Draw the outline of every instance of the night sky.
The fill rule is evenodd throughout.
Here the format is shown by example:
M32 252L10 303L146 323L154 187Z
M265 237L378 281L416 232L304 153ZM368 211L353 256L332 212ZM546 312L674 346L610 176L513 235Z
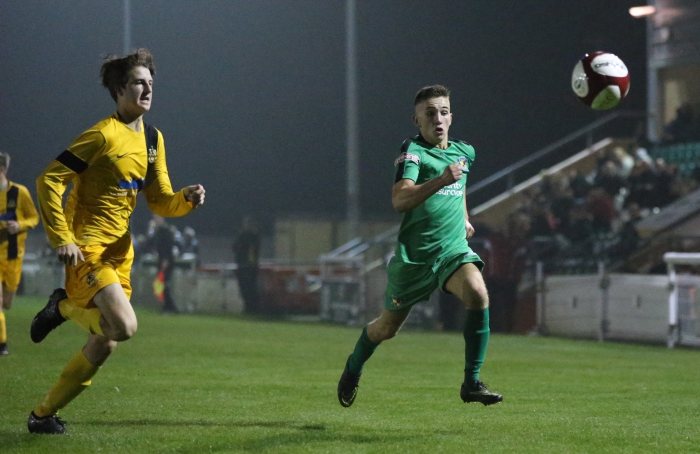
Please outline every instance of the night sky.
M345 2L341 0L132 0L132 47L148 47L154 55L156 66L153 106L145 119L163 132L173 188L200 182L207 188L207 204L177 225L192 225L200 234L230 235L237 230L243 214L254 213L267 224L277 216L296 214L345 216ZM454 119L450 135L473 144L478 157L469 181L473 183L602 116L576 101L570 89L571 72L578 58L589 52L606 49L625 60L633 82L623 108L644 110L646 88L645 21L629 17L628 8L646 2L592 0L583 3L559 0L520 1L498 0L475 2L447 0L357 0L358 71L361 163L361 211L364 219L400 219L392 210L390 200L394 161L402 141L416 133L411 120L415 91L426 84L441 83L451 88ZM114 0L55 1L3 0L0 14L0 150L11 153L10 179L26 185L35 196L34 180L43 169L83 131L114 111L114 103L98 81L102 55L122 52L123 2ZM134 229L143 230L148 217L145 200L139 199Z

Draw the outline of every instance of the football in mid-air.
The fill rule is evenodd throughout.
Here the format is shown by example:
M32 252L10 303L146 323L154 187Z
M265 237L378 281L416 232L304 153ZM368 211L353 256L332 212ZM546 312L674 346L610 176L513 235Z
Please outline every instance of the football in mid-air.
M621 100L625 98L629 90L630 79L628 69L622 60L615 55L607 52L595 52L586 55L577 62L572 74L572 88L577 97L586 105L595 110L608 110L618 105Z

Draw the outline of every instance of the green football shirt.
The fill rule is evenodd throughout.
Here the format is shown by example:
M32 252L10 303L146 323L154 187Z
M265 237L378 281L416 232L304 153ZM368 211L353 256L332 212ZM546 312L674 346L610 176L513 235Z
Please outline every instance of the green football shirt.
M465 189L468 173L475 159L475 152L472 146L460 141L450 140L445 150L429 144L419 135L405 141L402 146L401 154L395 161L396 173L395 182L405 179L412 180L418 185L440 176L446 167L454 163L460 163L463 173L461 180L444 187L420 205L404 214L398 237L398 243L395 253L404 263L433 265L440 258L457 254L470 252L466 237L465 214Z

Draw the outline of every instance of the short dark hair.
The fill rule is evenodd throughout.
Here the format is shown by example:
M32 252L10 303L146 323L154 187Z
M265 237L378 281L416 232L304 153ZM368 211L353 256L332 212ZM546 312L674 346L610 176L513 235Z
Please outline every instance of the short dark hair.
M415 97L414 106L425 100L440 97L450 97L450 90L445 87L441 85L433 85L429 86L426 86L420 89L417 93Z
M0 152L0 167L4 168L7 170L9 167L10 161L10 157L8 153Z
M128 81L129 73L134 67L142 66L148 69L151 75L155 75L155 68L152 54L146 48L140 48L134 53L122 58L112 55L106 56L101 67L100 76L102 80L102 85L109 90L111 96L116 103L117 99L117 89L120 87L125 87Z

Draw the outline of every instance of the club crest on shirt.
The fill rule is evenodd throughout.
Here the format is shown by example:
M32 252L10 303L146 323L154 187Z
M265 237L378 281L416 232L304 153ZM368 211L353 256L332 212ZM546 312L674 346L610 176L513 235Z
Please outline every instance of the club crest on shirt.
M156 148L152 147L148 148L148 162L151 164L155 163L157 152Z
M86 283L89 287L93 287L98 284L98 280L94 273L89 273L86 278Z
M415 164L419 164L420 162L420 157L417 155L410 153L404 152L395 160L394 164L395 166L407 160L414 162Z
M391 297L392 301L392 304L396 307L400 307L402 303L402 301L397 297L393 296Z
M16 201L12 199L10 199L9 201L8 199L6 206L7 210L11 210L16 209L17 205Z
M462 156L461 155L458 159L459 165L460 163L460 168L464 171L468 170L467 169L467 158Z

